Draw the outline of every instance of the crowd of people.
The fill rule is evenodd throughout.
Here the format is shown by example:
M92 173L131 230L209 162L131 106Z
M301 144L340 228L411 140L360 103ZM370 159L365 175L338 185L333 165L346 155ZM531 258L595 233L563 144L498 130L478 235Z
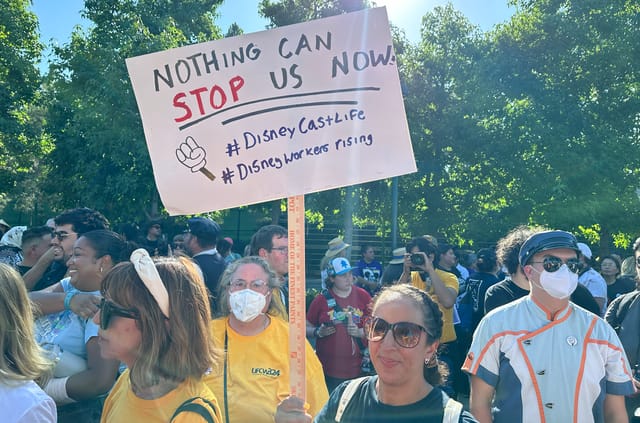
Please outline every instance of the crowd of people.
M329 241L318 274L323 288L306 309L306 398L290 395L288 288L289 245L287 228L269 224L255 231L243 255L233 252L233 241L214 220L203 217L188 218L185 228L168 242L160 219L147 221L139 235L131 224L116 234L103 214L87 207L62 212L42 227L9 226L1 218L0 261L0 408L9 410L9 422L119 422L123 421L192 422L429 422L628 421L640 406L640 340L640 298L636 283L640 274L640 237L633 246L633 255L624 259L616 255L595 257L590 247L567 232L531 226L515 227L492 248L464 251L428 235L415 237L394 251L384 266L377 258L374 244L359 245L360 259L350 262L351 245L338 236Z

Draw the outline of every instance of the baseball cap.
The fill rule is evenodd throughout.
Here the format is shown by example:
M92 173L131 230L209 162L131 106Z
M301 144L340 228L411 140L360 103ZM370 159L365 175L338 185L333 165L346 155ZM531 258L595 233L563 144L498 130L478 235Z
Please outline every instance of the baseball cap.
M548 250L564 248L575 250L576 252L580 251L575 236L568 232L557 230L553 230L551 231L545 231L537 233L529 237L522 245L519 254L519 263L523 266L527 264L531 257L540 252Z
M342 257L333 258L329 263L327 267L327 272L329 276L335 276L345 274L353 269L350 264L348 259Z
M590 260L592 257L592 252L588 245L587 245L584 243L577 243L579 250L584 257Z

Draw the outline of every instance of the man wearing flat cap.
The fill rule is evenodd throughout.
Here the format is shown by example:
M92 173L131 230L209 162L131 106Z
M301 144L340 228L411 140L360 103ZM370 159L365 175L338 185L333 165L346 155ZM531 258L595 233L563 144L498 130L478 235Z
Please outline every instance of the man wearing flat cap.
M204 278L205 284L209 291L212 314L216 311L216 295L220 277L226 268L226 264L223 257L217 252L216 247L217 238L222 228L214 221L210 219L201 217L192 217L187 222L188 228L184 235L184 248L186 253L190 255L200 268Z
M634 392L630 369L620 341L615 332L604 320L568 301L577 284L580 266L578 258L579 250L576 239L572 234L562 231L544 231L532 235L522 244L519 255L519 263L530 284L530 294L494 310L482 319L473 336L473 341L462 369L471 375L470 409L479 422L628 422L624 397Z

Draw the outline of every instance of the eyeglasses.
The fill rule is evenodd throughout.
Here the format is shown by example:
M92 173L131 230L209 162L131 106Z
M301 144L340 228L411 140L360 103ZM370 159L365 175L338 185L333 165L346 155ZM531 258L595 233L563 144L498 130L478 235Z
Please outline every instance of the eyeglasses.
M230 288L233 290L243 290L249 288L255 291L261 291L268 285L266 281L262 280L255 280L250 282L240 279L238 279L230 282Z
M76 235L78 234L74 232L70 233L63 231L57 231L52 233L52 238L56 238L60 241L62 241L69 236L73 234L77 234Z
M289 250L289 248L287 247L275 247L271 248L272 252L273 250L277 251L282 254L288 254Z
M138 311L126 309L119 307L112 302L102 298L100 305L100 328L104 330L108 329L111 318L113 315L132 319L139 320L140 318Z
M640 267L640 256L639 256L637 258L636 256L635 262L636 260L636 265Z
M417 324L409 322L399 322L391 324L379 317L369 317L364 324L364 330L368 340L374 342L382 341L390 329L392 331L395 342L400 346L404 348L415 348L419 342L421 336L421 332L428 334L427 330L423 327Z
M574 273L578 273L581 269L582 265L578 259L576 258L569 259L565 262L561 259L555 256L547 256L541 261L535 261L529 262L533 264L538 263L543 264L543 268L548 272L552 273L557 271L561 268L562 264L566 264L569 270Z

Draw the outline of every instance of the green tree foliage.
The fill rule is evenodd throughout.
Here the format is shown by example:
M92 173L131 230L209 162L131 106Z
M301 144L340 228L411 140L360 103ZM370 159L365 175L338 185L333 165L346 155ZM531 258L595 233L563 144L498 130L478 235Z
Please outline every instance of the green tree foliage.
M539 223L584 233L597 230L605 250L613 237L620 239L619 233L636 232L638 172L638 95L638 3L620 0L608 2L543 0L516 2L520 12L508 23L487 34L479 34L464 17L449 7L437 8L423 18L422 43L403 54L401 70L406 88L406 107L419 173L401 178L401 214L409 233L433 233L453 241L478 240L493 241L519 223Z
M494 175L491 156L480 155L477 146L484 142L482 135L477 129L472 114L479 104L475 96L479 82L477 63L481 57L483 44L478 30L465 17L449 6L435 8L433 12L423 17L421 32L422 41L419 45L408 50L403 59L401 68L405 89L405 104L419 173L400 178L401 219L408 234L428 233L459 241L465 238L470 224L495 211L501 195L495 188L498 176Z
M37 18L28 10L30 2L26 0L0 0L0 77L0 187L0 211L4 208L6 202L12 201L15 209L22 210L31 208L39 188L35 182L39 175L41 158L47 153L51 146L50 142L41 132L41 112L33 105L38 97L37 91L41 82L37 64L43 47L39 41L37 31Z
M231 37L235 36L242 35L244 32L240 26L236 23L234 22L229 28L226 34L225 33L225 37Z
M278 1L266 0L261 0L259 7L259 11L260 15L270 20L269 28L274 28L332 16L364 9L369 6L369 1L365 0L282 0Z
M86 0L84 16L94 24L85 31L78 28L74 31L70 44L55 50L59 60L51 66L50 83L47 92L50 116L48 129L56 140L56 148L49 157L51 171L48 190L60 193L60 206L67 207L78 204L89 205L104 212L114 220L138 220L142 214L155 215L159 213L159 203L139 114L125 64L125 58L195 43L221 38L220 30L213 24L214 11L223 0L157 1L135 1Z
M521 12L510 23L495 32L491 52L493 75L493 101L482 121L486 129L495 134L494 138L509 143L509 149L500 149L496 141L496 150L504 155L500 167L513 178L512 184L518 187L511 198L523 202L530 211L528 220L572 230L599 225L603 250L610 244L612 235L617 232L637 232L638 200L636 193L640 168L640 157L637 153L640 140L638 132L640 98L638 90L640 55L638 50L640 5L636 2L617 0L605 2L591 1L549 1L520 1ZM505 216L513 215L508 207Z
M457 243L489 244L520 223L536 223L575 231L594 244L599 238L604 253L614 240L619 248L638 234L640 154L640 75L640 3L630 0L510 0L519 10L510 21L484 34L451 6L439 7L422 18L421 41L413 46L396 27L392 31L418 173L399 177L399 213L401 237L430 233ZM152 215L158 200L141 124L124 62L124 58L221 37L221 31L212 23L221 0L193 0L178 2L166 0L87 0L84 15L94 24L86 30L76 29L69 45L59 49L41 94L36 64L42 47L37 43L35 18L27 11L28 1L0 0L3 12L0 19L0 179L2 194L25 206L44 190L59 208L87 204L102 210L113 219L138 219L143 211ZM306 196L307 215L317 225L350 221L355 225L372 225L388 235L391 225L391 182L385 180ZM262 0L258 11L275 27L356 10L375 4L364 0ZM286 203L279 201L248 207L247 215L269 215L274 223ZM227 36L243 33L236 24L228 28Z

